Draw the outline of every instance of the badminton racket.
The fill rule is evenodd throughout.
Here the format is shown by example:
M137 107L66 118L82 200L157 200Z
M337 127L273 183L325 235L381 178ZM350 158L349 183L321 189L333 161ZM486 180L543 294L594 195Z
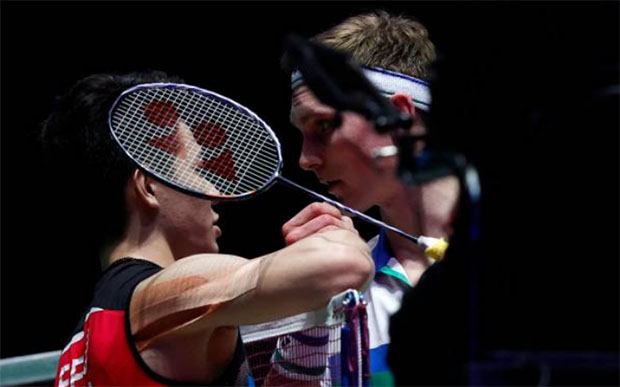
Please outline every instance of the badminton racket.
M441 239L411 235L304 187L282 176L282 159L280 142L271 128L252 111L230 99L216 93L189 85L169 83L152 83L138 85L126 90L116 99L109 113L109 124L113 137L131 160L156 179L173 188L189 194L211 200L237 200L249 198L266 190L278 181L302 191L315 199L329 203L344 213L398 234L425 248L428 257L440 259L448 244Z

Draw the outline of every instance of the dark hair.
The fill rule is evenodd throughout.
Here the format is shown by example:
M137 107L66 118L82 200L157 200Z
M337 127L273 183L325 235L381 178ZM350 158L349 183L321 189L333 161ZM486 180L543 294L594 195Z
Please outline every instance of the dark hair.
M66 93L57 99L55 108L42 124L40 135L40 140L44 150L54 163L55 170L65 175L71 173L70 179L80 186L71 187L76 195L88 195L89 202L94 204L87 209L88 220L95 220L91 233L97 233L96 239L100 248L119 239L124 233L127 219L127 215L124 198L124 190L129 177L136 167L115 142L108 127L108 112L116 98L125 90L137 84L157 82L184 82L180 78L158 71L122 74L96 74L85 77L73 85Z

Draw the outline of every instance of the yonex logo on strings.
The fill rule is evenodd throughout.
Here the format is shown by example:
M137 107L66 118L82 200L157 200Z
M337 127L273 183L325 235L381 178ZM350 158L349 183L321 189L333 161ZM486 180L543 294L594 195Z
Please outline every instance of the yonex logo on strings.
M212 149L223 148L217 157L210 159L203 158L198 162L196 166L212 172L228 180L237 180L232 153L228 147L224 147L227 138L226 131L221 128L219 124L208 121L203 121L191 127L190 126L195 142L202 147ZM166 101L152 101L145 106L143 112L147 121L163 129L172 127L173 131L170 134L159 137L148 139L148 144L158 148L181 159L187 158L187 151L184 144L180 139L177 126L179 121L180 115L172 102Z

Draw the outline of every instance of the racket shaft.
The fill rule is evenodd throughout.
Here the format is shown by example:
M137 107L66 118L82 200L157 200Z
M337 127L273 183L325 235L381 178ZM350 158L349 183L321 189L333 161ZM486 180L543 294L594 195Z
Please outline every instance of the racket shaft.
M344 214L348 216L355 217L382 228L396 233L401 236L414 242L414 243L418 243L418 237L413 236L397 228L380 221L344 205L334 200L306 188L290 180L278 175L278 179L283 182L292 187L302 191L314 198L332 205L340 210Z

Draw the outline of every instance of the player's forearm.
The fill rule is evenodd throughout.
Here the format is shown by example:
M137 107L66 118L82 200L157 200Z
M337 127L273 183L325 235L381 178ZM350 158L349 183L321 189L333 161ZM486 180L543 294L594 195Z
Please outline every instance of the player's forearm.
M275 253L260 258L259 278L256 288L224 306L218 313L222 319L226 319L235 325L252 324L276 319L316 309L326 304L331 297L349 288L361 288L373 274L374 267L367 245L358 237L349 231L337 230L314 235Z

